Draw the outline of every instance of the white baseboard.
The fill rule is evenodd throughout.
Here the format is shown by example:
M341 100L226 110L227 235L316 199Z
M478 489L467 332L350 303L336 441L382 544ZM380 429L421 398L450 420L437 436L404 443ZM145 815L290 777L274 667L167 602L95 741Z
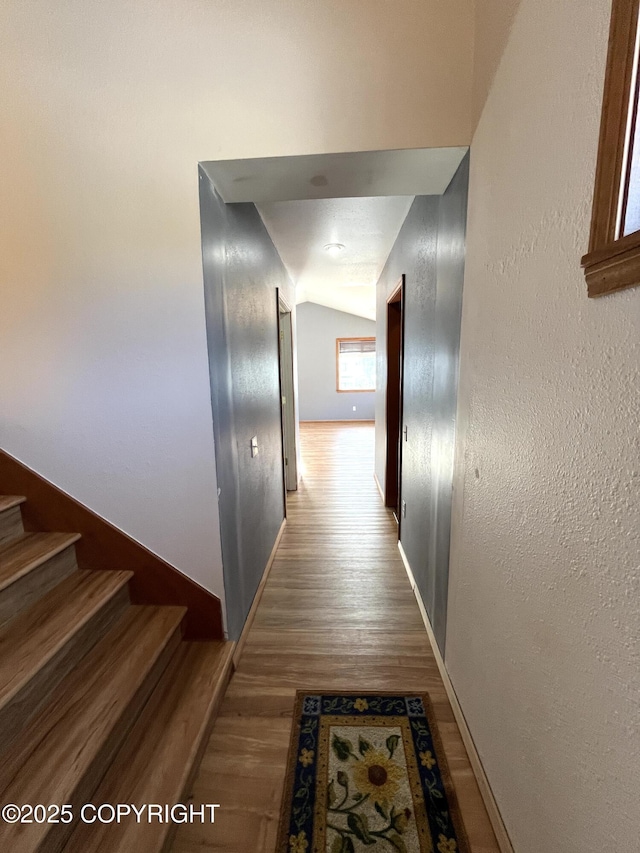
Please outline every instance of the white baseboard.
M233 661L234 669L237 668L247 638L252 625L272 566L275 558L278 547L286 526L287 520L285 516L282 523L273 546L260 582L255 595L248 615L242 630L241 635L236 644L233 656Z
M373 476L377 487L379 492L382 499L383 505L385 502L385 497L384 492L382 488L376 473L374 472Z
M398 541L398 548L418 604L445 689L451 705L465 747L501 853L514 853L513 849L498 807L466 721L435 638L431 624L402 544Z

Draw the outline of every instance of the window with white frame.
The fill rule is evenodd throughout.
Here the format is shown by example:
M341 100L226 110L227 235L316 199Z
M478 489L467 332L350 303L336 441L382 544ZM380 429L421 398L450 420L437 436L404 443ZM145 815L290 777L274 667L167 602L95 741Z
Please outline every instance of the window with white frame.
M362 337L360 338L337 338L336 343L336 368L337 392L370 392L375 390L376 376L376 342L375 337Z

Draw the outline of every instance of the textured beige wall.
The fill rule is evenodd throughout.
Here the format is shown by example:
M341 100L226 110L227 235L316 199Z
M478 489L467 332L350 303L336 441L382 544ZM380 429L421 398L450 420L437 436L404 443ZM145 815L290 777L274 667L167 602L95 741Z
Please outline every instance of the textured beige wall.
M519 5L521 0L475 0L474 25L474 57L472 99L472 120L474 130L480 117L506 44Z
M517 853L637 851L640 837L640 362L640 288L589 301L579 263L587 244L610 6L609 0L522 0L472 145L468 247L463 315L456 484L446 663Z
M0 445L220 595L222 587L200 249L197 173L198 160L383 148L464 145L470 141L473 0L191 0L5 0L0 6L0 200Z

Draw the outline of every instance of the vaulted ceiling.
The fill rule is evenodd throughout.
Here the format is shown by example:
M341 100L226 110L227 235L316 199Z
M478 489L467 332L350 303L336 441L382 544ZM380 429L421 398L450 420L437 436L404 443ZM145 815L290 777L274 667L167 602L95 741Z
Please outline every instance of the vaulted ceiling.
M372 319L375 315L375 286L415 195L443 194L465 153L465 147L391 150L211 161L201 163L226 203L254 202L296 287L296 302L310 301Z
M260 214L296 287L296 302L310 301L375 320L375 286L414 197L410 196L284 201L258 204Z

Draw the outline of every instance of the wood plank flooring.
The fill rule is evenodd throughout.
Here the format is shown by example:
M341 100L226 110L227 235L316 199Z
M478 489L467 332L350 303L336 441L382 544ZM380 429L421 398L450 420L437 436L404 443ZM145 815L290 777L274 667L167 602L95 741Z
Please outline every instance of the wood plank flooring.
M473 853L498 853L498 848L446 695L422 620L397 548L395 523L382 503L373 478L373 425L372 424L301 424L302 480L299 490L289 495L287 524L251 630L214 727L194 788L195 803L220 803L214 825L189 824L179 827L172 850L176 853L194 853L205 850L223 853L274 853L295 690L304 688L314 692L395 690L430 692Z

